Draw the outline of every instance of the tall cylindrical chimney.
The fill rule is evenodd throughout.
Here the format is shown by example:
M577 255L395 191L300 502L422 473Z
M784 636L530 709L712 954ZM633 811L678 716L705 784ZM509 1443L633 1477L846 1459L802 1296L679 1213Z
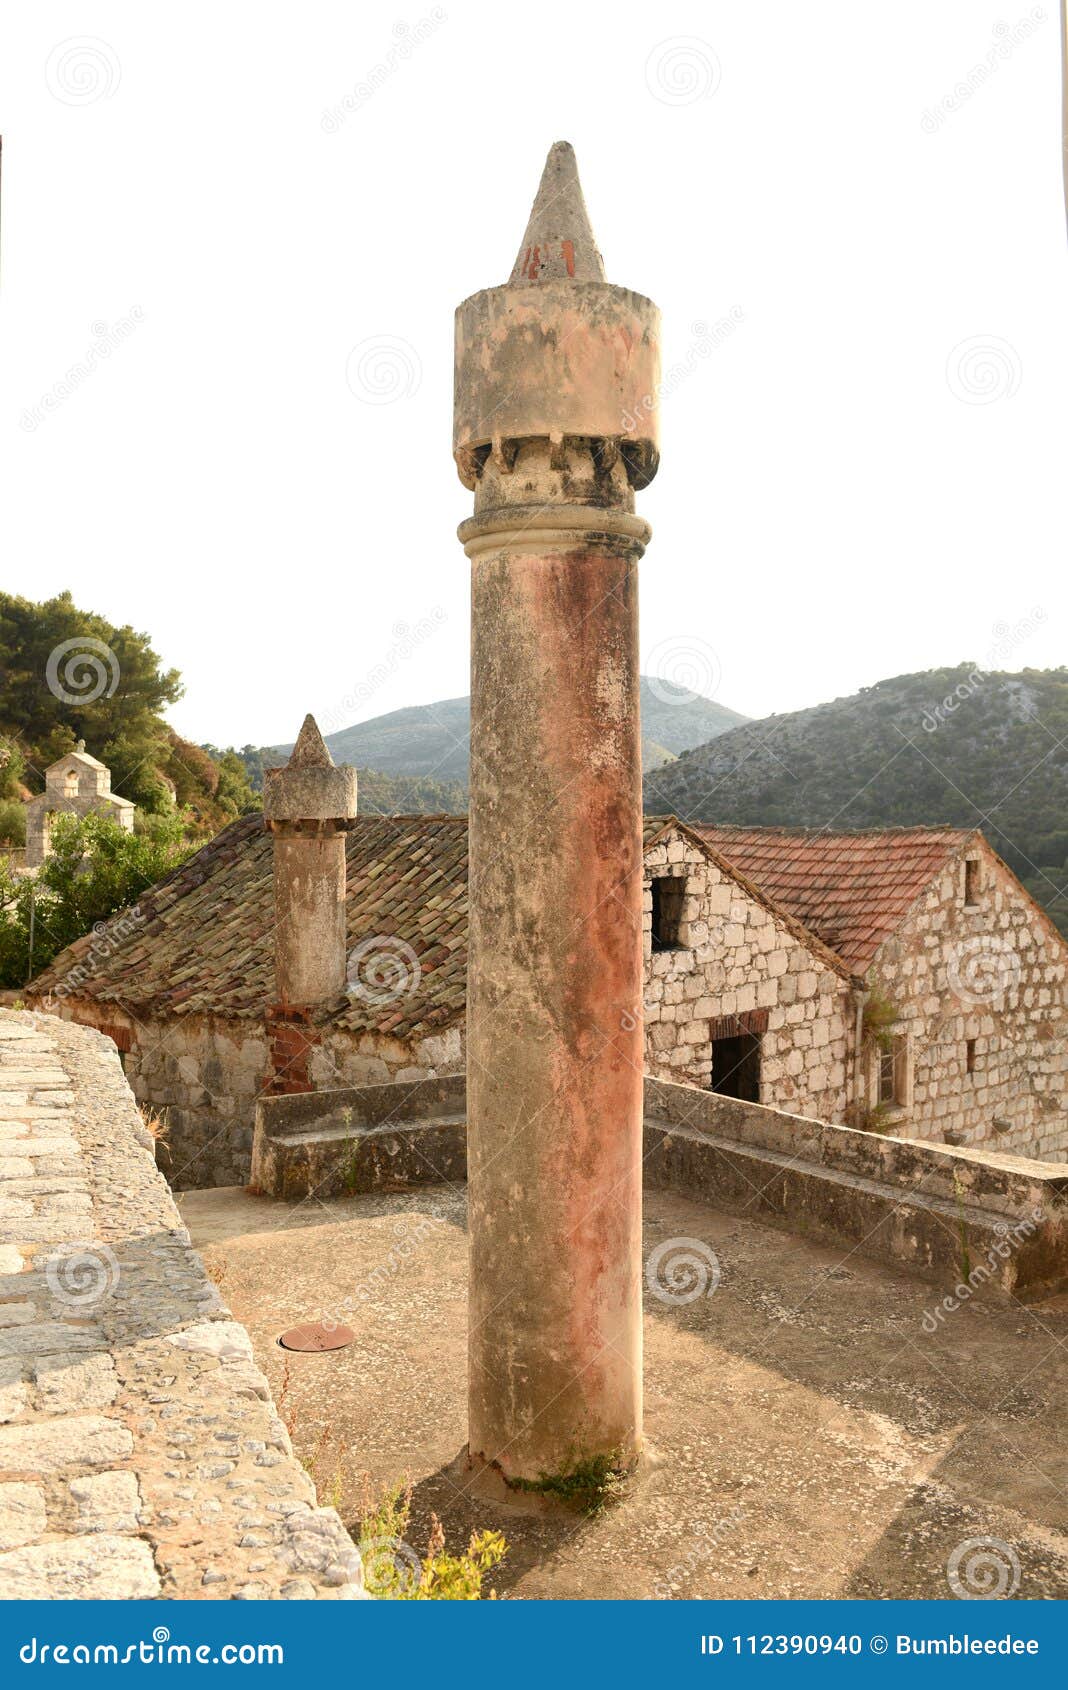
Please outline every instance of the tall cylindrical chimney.
M276 1093L312 1090L308 1067L308 1047L317 1041L312 1011L340 1000L346 985L346 871L345 832L354 825L357 811L357 778L355 769L335 766L312 715L306 717L286 767L264 772L264 820L272 834L275 912L275 1001L268 1010L269 1066L267 1089Z
M458 531L472 565L470 948L467 1021L471 1256L469 1396L471 1458L496 1464L511 1480L537 1481L596 1462L629 1463L641 1443L642 878L637 566L650 530L634 513L634 495L656 472L659 314L649 299L605 282L569 144L552 147L510 283L472 296L457 311L454 451L461 479L475 493L475 513Z

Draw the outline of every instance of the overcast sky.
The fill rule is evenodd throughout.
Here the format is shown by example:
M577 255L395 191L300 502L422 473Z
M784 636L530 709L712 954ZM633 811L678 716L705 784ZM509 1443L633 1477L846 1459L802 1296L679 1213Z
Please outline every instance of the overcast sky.
M454 531L471 506L450 461L452 309L464 295L507 278L551 140L572 140L609 278L652 296L664 312L662 471L638 504L655 532L642 566L642 653L650 666L752 715L801 707L898 673L966 660L1012 668L1067 662L1064 520L1068 314L1055 7L959 0L594 5L446 0L446 4L80 3L8 9L0 26L0 109L3 127L3 416L0 585L37 599L69 586L78 604L146 631L188 689L171 719L188 737L241 744L289 740L310 707L327 728L467 690L468 567Z

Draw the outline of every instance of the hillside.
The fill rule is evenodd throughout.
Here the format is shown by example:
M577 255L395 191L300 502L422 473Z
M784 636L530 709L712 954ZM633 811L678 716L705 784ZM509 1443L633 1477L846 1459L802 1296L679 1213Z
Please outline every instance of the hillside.
M181 738L167 723L164 711L183 695L179 671L164 668L147 635L76 606L68 591L40 603L0 591L0 839L18 844L24 835L23 799L44 789L44 769L75 747L79 740L111 769L113 790L136 804L141 818L168 815L176 802L189 839L205 838L256 804L240 759L231 751L207 751Z
M467 781L469 744L469 698L462 697L401 709L326 735L326 741L336 761L376 770L379 774L429 777L437 781ZM644 768L657 768L690 747L700 745L747 719L717 702L672 686L669 682L641 677ZM268 761L288 755L288 744L267 754Z
M1068 669L980 675L972 664L896 677L853 695L808 709L746 723L685 754L645 780L645 808L651 812L674 811L684 818L755 825L833 826L843 828L940 823L978 827L1063 929L1068 932Z

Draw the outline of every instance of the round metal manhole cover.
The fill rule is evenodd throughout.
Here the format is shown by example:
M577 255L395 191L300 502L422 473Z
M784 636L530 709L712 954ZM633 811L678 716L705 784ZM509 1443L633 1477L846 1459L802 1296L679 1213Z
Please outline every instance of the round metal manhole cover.
M309 1322L294 1326L282 1334L277 1341L280 1346L289 1351L309 1353L318 1353L339 1349L353 1343L355 1332L347 1326L333 1323L327 1325L321 1322Z

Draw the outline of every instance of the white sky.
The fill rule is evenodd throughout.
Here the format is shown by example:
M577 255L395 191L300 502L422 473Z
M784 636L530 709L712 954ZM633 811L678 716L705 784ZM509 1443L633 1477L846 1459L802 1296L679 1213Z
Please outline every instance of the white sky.
M78 603L145 630L187 684L173 723L195 740L266 743L291 738L310 707L328 727L467 690L467 565L454 531L471 506L450 461L452 309L464 295L507 278L551 140L572 140L609 278L651 295L664 311L665 365L694 365L663 399L661 475L638 504L655 533L642 567L642 652L749 715L800 707L897 673L987 656L1017 622L1042 610L1037 630L1008 640L1002 668L1067 662L1063 513L1068 342L1056 11L1007 0L616 5L464 3L148 5L87 0L9 10L0 24L0 106L4 138L0 585L37 599L69 586ZM111 326L139 311L131 330L59 404L41 402ZM361 342L384 341L392 402L372 404L354 394ZM421 22L431 27L354 111L342 104ZM992 347L990 403L967 389L984 375L953 349L973 339ZM693 326L734 312L735 331L703 358ZM973 93L938 122L928 115L967 81ZM983 82L972 74L999 42L1006 51ZM92 37L80 65L60 44Z

